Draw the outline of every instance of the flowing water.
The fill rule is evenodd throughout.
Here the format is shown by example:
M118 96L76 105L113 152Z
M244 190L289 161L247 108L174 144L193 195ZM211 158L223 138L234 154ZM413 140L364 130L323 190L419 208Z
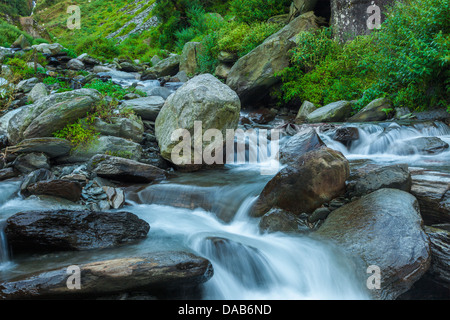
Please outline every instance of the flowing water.
M94 261L133 256L161 250L185 250L203 256L213 262L214 276L203 285L203 299L369 299L370 295L366 286L366 279L358 278L361 266L331 244L322 241L309 234L260 233L258 226L258 220L249 216L249 210L264 186L274 175L261 175L261 167L279 165L273 155L259 160L263 163L226 165L220 169L180 174L164 182L127 190L128 206L122 209L132 212L149 223L151 227L148 237L139 243L120 248L79 252L61 252L28 256L14 256L10 259L3 231L0 235L0 281L37 271ZM449 128L441 123L411 126L404 126L392 123L377 124L357 124L361 137L348 148L332 139L332 132L319 133L328 146L342 152L352 163L369 162L389 163L406 162L414 166L423 165L448 172L450 150L436 155L423 155L414 150L408 154L403 151L399 152L395 144L417 137L428 136L437 136L449 143L450 137ZM6 181L0 183L0 222L15 213L26 210L41 210L65 208L76 210L78 206L40 200L33 197L24 200L16 195L21 181Z

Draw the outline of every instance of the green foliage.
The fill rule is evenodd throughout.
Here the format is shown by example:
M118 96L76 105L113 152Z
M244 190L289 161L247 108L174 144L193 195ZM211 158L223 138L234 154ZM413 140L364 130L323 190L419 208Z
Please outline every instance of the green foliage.
M342 45L333 40L329 29L323 29L315 33L301 33L298 39L298 46L292 50L291 65L279 74L282 84L279 96L284 103L297 102L307 100L320 106L339 100L358 100L354 107L356 112L374 99L388 96L393 102L394 106L404 106L414 110L423 110L435 106L442 106L448 108L450 87L449 83L450 41L449 35L450 25L449 14L450 16L449 2L445 0L410 0L395 3L388 14L388 18L379 30L367 36L361 36Z
M238 21L246 23L252 23L258 21L265 21L269 18L276 15L284 14L289 12L289 7L292 1L290 0L232 0L231 3L231 11Z
M13 25L10 24L0 19L0 46L6 47L10 47L13 42L21 35L23 34L30 43L34 42L33 41L33 38L28 34L22 31Z
M226 25L220 32L218 42L218 50L232 53L236 53L238 57L242 57L251 51L263 42L267 37L280 30L281 26L273 23L257 22L251 24L232 22Z
M76 53L87 53L91 55L100 59L112 59L120 55L120 51L117 47L115 40L105 38L104 36L98 36L94 37L90 37L83 39L79 43L75 48Z
M78 121L72 124L68 124L62 129L53 133L53 136L65 139L71 142L73 148L82 148L87 146L91 144L96 138L98 134L92 127L92 123L89 122L83 119L79 119Z
M135 89L132 89L128 90L123 88L119 85L115 84L110 80L106 82L97 79L87 84L83 87L85 88L89 88L98 90L101 94L120 100L127 94L131 92L139 93L139 91L135 92Z

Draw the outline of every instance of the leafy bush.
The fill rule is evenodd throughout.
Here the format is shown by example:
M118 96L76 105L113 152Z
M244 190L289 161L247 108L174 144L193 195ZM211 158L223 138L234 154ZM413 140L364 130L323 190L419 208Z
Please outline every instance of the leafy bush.
M264 21L273 16L283 14L288 12L288 9L292 1L290 0L232 0L231 3L231 11L236 17L240 22L248 23L252 23L256 21Z
M356 112L376 98L389 97L395 106L405 106L413 110L422 110L434 106L442 106L448 108L450 87L449 75L450 49L450 37L449 2L445 0L409 0L396 3L390 10L387 19L380 29L367 36L361 36L342 45L335 42L329 30L323 29L315 33L301 33L298 39L298 46L292 50L291 65L280 73L282 84L279 96L284 103L310 101L320 106L339 100L358 100L354 107Z
M92 128L92 124L85 120L79 119L78 121L72 124L67 125L62 129L53 133L53 136L65 139L71 142L73 149L85 147L89 145L95 140L98 135L98 133Z

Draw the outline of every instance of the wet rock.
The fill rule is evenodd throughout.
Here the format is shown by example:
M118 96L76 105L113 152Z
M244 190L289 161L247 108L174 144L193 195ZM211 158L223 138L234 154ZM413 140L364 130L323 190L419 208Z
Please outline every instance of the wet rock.
M165 101L173 92L173 91L165 87L154 87L147 91L148 96L157 96L162 97Z
M297 215L287 212L278 208L272 208L271 210L262 216L259 225L259 230L262 232L266 232L270 233L274 232L297 233L305 233L311 231L311 230L306 221L307 215L303 219Z
M450 264L450 224L440 224L442 225L427 226L426 225L424 229L430 239L431 245L431 264L429 272L428 272L434 281L441 285L443 284L449 287L450 285L450 271L448 267Z
M71 145L69 141L60 138L44 137L42 138L33 138L24 140L18 144L7 148L7 152L14 154L39 152L44 153L51 158L53 158L65 155L69 153L71 149Z
M288 140L282 147L279 152L279 160L284 164L296 164L299 158L308 152L319 148L325 145L318 135L314 129L309 127L303 128Z
M80 289L74 290L68 289L67 283L70 272L68 267L46 271L33 275L17 278L9 282L0 283L0 298L14 300L39 298L43 299L62 298L86 298L101 297L116 294L132 292L146 292L164 300L182 292L189 292L194 288L210 279L213 275L213 266L208 260L190 253L169 251L167 252L154 252L141 256L113 259L115 260L100 261L79 265L81 284Z
M81 61L83 64L92 66L101 64L100 63L100 61L90 56L86 53L84 53L77 57L77 60Z
M248 118L255 123L260 124L266 124L271 121L275 118L277 113L276 110L264 108L260 108L260 109L253 111L248 114Z
M411 191L412 180L407 164L398 164L400 165L384 166L365 166L352 173L347 185L347 191L350 197L359 197L361 196L383 188L389 188L402 190L407 192Z
M359 132L358 128L354 127L343 127L337 129L333 137L333 140L341 142L343 144L348 147L351 145L352 141L355 141L359 139Z
M44 169L50 169L49 158L43 153L29 153L25 154L20 154L14 161L13 165L15 169L23 173L27 174L37 169L43 168Z
M446 173L438 172L431 170L422 170L417 169L411 170L412 182L411 193L418 199L422 216L426 224L429 225L444 223L450 223L450 175Z
M26 175L23 180L20 188L20 192L25 196L29 196L29 193L27 189L30 185L34 184L40 181L45 181L52 180L56 178L54 174L50 171L46 169L38 169Z
M104 155L97 155L92 157L88 164L88 169L99 176L108 179L133 182L138 183L146 183L158 180L165 179L166 175L165 171L154 166L123 158Z
M361 259L362 264L358 271L361 278L367 278L366 270L370 266L378 266L381 271L381 290L369 290L375 299L394 299L411 288L413 284L423 276L430 266L431 256L429 240L422 228L423 223L416 198L410 194L396 189L382 189L367 195L332 212L315 234L336 244L357 259Z
M127 212L106 212L84 211L54 210L56 211L34 211L17 213L6 220L5 233L13 252L58 251L72 251L107 248L136 242L146 237L150 227L147 222L140 219L134 214Z
M380 9L381 18L380 23L384 22L386 18L385 14L388 6L393 5L395 1L391 0L381 0L374 2L371 0L358 0L360 1L352 0L331 0L331 18L330 23L333 27L335 38L342 42L351 40L357 36L363 35L371 33L372 29L368 28L368 22L370 22L374 11L368 9L372 9L375 3Z
M279 208L295 214L307 213L311 214L316 209L325 203L339 196L345 192L345 183L350 173L348 160L339 152L325 147L320 148L306 153L280 171L267 183L251 211L251 215L256 217L261 216L275 206Z
M38 195L46 195L63 198L69 200L73 202L80 200L82 188L79 182L66 180L49 180L47 181L40 181L30 185L27 187L27 191L31 194Z
M392 147L396 154L404 155L415 154L429 155L438 154L445 151L449 148L449 144L437 137L419 137L398 142L394 143Z
M269 280L266 272L261 272L268 263L258 249L252 247L229 239L218 237L207 237L202 243L199 250L202 253L210 257L212 262L217 261L236 277L247 287L254 288L263 287Z
M9 168L0 169L0 181L1 181L16 177L20 175L20 172L16 170L12 167L7 167Z

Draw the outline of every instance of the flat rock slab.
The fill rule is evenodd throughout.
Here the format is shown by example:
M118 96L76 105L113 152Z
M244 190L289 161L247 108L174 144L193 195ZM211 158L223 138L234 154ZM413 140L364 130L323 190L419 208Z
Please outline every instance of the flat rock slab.
M13 300L20 299L39 299L63 298L70 299L100 297L113 294L137 291L144 291L156 296L163 290L175 290L179 291L185 288L194 287L210 279L213 274L213 268L211 263L205 259L186 252L155 252L142 256L95 262L79 265L79 269L70 269L66 267L34 274L8 282L0 283L0 298ZM72 270L79 271L80 289L69 289L67 284L76 284L75 280L71 283Z
M69 200L73 202L80 200L81 195L82 191L82 187L80 183L75 181L63 180L51 180L47 181L40 181L28 186L27 190L30 194L39 195L47 195L54 196L62 198Z
M84 211L56 210L52 211L33 211L18 213L7 219L4 233L13 252L58 251L72 251L107 248L135 242L146 237L150 229L149 224L132 213L126 212L106 212Z
M115 180L139 183L146 183L158 180L162 180L166 178L166 172L158 167L136 161L123 158L105 155L97 155L92 157L88 164L88 169L95 173L99 176L105 178Z
M71 151L71 146L70 142L64 139L48 137L41 138L33 138L24 140L15 146L8 147L6 152L15 154L24 153L28 153L41 152L47 154L51 158L67 155Z

